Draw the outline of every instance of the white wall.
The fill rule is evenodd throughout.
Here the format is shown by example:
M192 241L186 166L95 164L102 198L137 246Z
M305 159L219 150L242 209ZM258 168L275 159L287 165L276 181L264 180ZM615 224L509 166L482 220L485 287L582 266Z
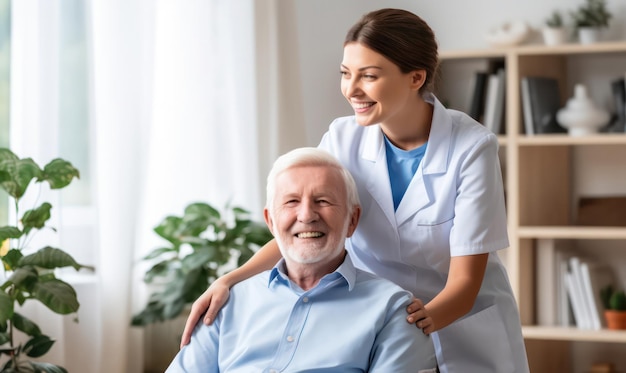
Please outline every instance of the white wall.
M484 35L492 28L510 20L523 20L536 30L543 26L544 19L548 17L553 10L557 9L566 13L582 4L584 0L440 0L434 1L412 0L280 0L281 3L292 1L294 5L299 45L293 54L299 59L293 62L299 64L301 73L300 85L303 102L304 119L307 130L307 144L313 146L317 145L331 120L338 116L350 115L351 111L339 89L339 67L342 56L342 44L345 34L351 25L364 13L378 8L391 7L407 9L421 16L434 30L441 49L462 49L488 47ZM612 39L626 39L626 0L607 0L607 5L614 15L611 26L605 37ZM541 42L537 31L528 42Z

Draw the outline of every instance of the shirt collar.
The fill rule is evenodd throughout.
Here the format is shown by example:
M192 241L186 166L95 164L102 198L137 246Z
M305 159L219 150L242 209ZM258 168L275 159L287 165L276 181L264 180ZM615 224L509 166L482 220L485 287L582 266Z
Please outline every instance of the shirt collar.
M339 277L343 277L348 285L348 290L351 291L354 287L356 280L356 269L348 253L346 251L346 255L342 264L333 272L324 276L320 281L319 285L328 281L332 281ZM269 276L268 287L274 282L280 283L289 286L289 280L286 274L286 263L283 257L272 269Z

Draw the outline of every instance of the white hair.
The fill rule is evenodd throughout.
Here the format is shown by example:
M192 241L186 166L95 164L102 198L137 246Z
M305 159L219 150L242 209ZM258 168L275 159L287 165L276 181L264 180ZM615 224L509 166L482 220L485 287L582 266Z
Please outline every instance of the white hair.
M322 166L336 169L341 175L344 182L347 198L348 211L352 213L353 209L360 204L357 190L355 182L352 176L348 170L340 164L336 158L326 151L315 147L301 147L288 152L277 158L267 177L266 198L266 206L271 212L273 207L273 200L276 188L276 179L279 174L284 171L291 168L303 166Z

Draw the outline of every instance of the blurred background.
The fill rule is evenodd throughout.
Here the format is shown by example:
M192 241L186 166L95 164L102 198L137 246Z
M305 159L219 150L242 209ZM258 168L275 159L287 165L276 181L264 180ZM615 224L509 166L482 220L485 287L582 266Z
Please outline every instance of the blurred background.
M142 281L146 267L139 259L160 244L152 229L168 214L180 214L187 203L203 200L221 207L229 203L249 208L254 219L261 221L266 175L273 160L281 153L298 146L316 146L332 119L352 113L339 90L339 71L344 33L364 12L383 7L405 8L421 16L434 28L441 50L489 47L484 37L489 30L507 21L522 20L534 29L526 43L540 43L539 30L552 11L574 9L582 0L437 0L105 0L0 0L0 145L42 163L61 156L80 169L81 178L60 193L36 196L53 200L53 224L59 232L38 239L55 242L82 263L96 266L96 273L67 273L62 276L76 288L81 306L77 323L28 304L25 310L58 341L45 360L57 362L71 372L94 373L159 371L158 364L171 359L161 346L177 347L183 324L169 325L162 331L130 327L130 317L145 305L148 291ZM619 0L606 1L615 18L604 37L613 40L625 39L626 2ZM5 200L0 201L2 225L9 219Z

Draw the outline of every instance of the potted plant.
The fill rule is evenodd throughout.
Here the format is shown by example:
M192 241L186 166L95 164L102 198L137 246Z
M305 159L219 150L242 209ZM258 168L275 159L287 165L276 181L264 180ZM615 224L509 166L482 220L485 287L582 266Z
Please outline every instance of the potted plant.
M133 317L131 324L135 326L144 326L152 323L173 319L180 315L186 305L190 304L199 297L216 278L228 270L228 264L239 266L249 259L254 254L255 249L265 244L273 237L265 224L250 220L248 211L238 207L226 207L222 213L207 203L198 202L187 205L182 216L167 216L154 229L155 233L165 240L167 244L154 250L142 259L152 264L145 274L144 281L148 284L157 284L157 290L152 293L144 309Z
M607 327L610 329L626 329L626 293L622 290L616 290L610 285L600 289L600 295L605 311L605 318L607 322Z
M575 28L578 32L579 39L581 43L586 44L592 43L598 41L601 29L608 27L612 15L608 10L605 0L585 0L584 4L574 11L570 12Z
M38 300L54 313L65 315L78 312L79 304L74 287L55 276L55 268L72 267L78 270L85 268L94 268L79 264L62 249L46 246L34 252L28 245L35 232L46 228L55 229L46 225L51 216L52 205L46 201L27 210L20 216L22 198L29 187L46 181L51 189L61 189L68 185L75 178L79 178L79 171L68 162L62 159L54 159L41 169L31 158L19 159L10 149L0 148L0 186L12 199L16 218L20 217L15 224L0 227L0 240L2 247L0 254L3 269L2 284L0 288L0 372L43 372L54 373L67 372L64 368L53 364L31 360L31 358L40 358L48 352L55 341L43 333L37 324L20 313L20 306L29 300ZM16 342L17 333L25 334L25 344Z
M566 30L564 26L563 17L560 11L554 10L550 16L545 20L545 26L542 31L543 38L546 45L556 45L565 43L567 39L567 35Z
M152 290L146 305L143 310L133 316L131 326L146 326L146 335L145 368L151 371L164 371L179 349L180 334L184 327L183 313L208 287L217 277L231 269L242 264L252 256L257 248L271 240L272 236L265 223L260 223L250 220L248 211L242 208L226 206L221 212L207 203L199 202L187 205L182 216L167 216L152 230L165 241L163 245L158 247L141 259L149 267L144 276L144 281ZM158 343L151 342L158 339Z

